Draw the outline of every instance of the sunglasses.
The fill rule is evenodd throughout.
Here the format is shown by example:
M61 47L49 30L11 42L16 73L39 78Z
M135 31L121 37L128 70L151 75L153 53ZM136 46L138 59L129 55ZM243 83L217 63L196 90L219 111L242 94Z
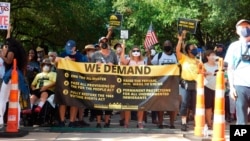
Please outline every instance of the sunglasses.
M132 52L140 52L140 50L132 50Z

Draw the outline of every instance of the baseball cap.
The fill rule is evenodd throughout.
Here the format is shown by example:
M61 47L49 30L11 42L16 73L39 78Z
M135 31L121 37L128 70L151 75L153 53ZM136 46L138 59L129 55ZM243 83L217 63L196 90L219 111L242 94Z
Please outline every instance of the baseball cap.
M246 22L249 24L250 24L250 21L245 19L243 19L239 20L236 24L236 27L240 25L241 23Z
M71 49L76 46L76 42L73 40L68 40L65 46L65 48Z
M99 44L102 40L106 39L104 40L109 40L107 38L103 36L104 37L102 37L98 40Z

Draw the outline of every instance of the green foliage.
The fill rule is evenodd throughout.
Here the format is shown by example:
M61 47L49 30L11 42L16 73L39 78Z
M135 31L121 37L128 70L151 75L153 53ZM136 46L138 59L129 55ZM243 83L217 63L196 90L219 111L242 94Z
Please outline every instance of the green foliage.
M200 46L207 46L207 48L213 48L214 44L218 42L226 44L238 38L235 32L235 24L239 19L246 18L250 15L249 9L250 1L244 0L158 0L70 0L72 1L64 0L6 0L11 3L11 21L13 28L12 36L22 41L24 45L27 49L42 46L50 50L61 50L68 39L73 39L77 41L77 46L80 51L87 44L96 43L100 37L107 35L107 26L109 22L109 16L114 13L120 13L123 15L122 28L129 30L129 38L126 42L128 49L135 45L139 45L142 49L146 33L151 22L152 22L160 43L155 46L159 49L163 42L168 39L175 43L177 40L176 36L177 32L177 22L178 18L196 19L200 21L200 28L195 35L190 34L186 37ZM120 34L120 29L114 29L112 40L119 40ZM1 30L0 35L4 40L6 32Z

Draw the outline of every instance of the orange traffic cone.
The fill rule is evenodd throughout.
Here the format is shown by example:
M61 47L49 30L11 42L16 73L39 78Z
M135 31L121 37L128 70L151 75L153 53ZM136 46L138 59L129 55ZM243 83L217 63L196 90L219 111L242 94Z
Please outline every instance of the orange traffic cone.
M26 131L22 131L18 129L19 123L19 115L18 106L19 102L18 97L19 97L18 80L18 73L16 65L16 59L14 59L13 64L13 68L11 76L11 87L9 99L8 115L7 120L7 124L6 131L4 132L0 132L0 137L5 137L9 138L18 137L22 137L28 134L28 132Z
M16 66L16 60L14 60L13 71L12 69L11 80L11 89L9 99L9 107L8 111L7 126L6 131L9 132L18 132L18 114L18 106L19 102L18 97L19 97L18 82L18 74Z
M224 94L225 88L225 84L223 68L224 65L223 60L222 58L219 58L218 65L219 65L218 69L219 69L216 75L216 84L215 101L214 113L213 126L213 130L212 141L225 141L225 109L224 111L225 103Z
M199 64L199 69L197 79L197 91L196 104L195 121L194 135L197 136L203 136L203 131L205 123L205 112L204 95L204 67L202 63Z

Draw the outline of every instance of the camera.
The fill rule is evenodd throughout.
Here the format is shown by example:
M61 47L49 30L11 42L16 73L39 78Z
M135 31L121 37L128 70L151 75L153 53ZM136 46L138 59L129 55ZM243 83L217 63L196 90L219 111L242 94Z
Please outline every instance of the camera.
M250 55L241 55L241 59L244 61L250 61Z

